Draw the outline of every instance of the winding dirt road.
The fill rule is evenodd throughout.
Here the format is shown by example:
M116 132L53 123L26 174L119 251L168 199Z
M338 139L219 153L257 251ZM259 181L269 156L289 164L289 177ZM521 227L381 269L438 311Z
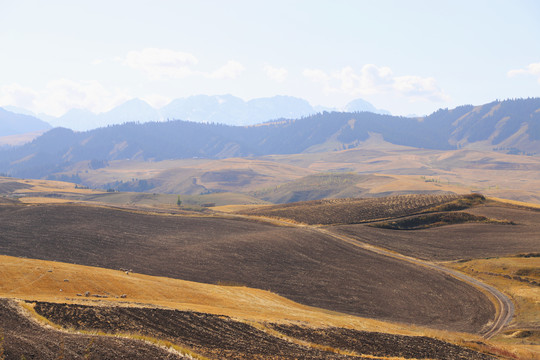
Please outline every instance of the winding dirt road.
M408 256L392 251L372 245L344 235L335 233L325 228L314 226L305 226L309 229L332 237L369 251L382 255L391 257L431 269L440 272L444 273L469 284L492 296L496 306L497 311L493 323L483 330L481 334L484 338L488 339L500 332L503 328L512 318L515 310L512 301L505 295L497 289L474 278L452 269L447 268L435 263Z
M336 233L331 231L326 227L319 225L313 225L301 224L275 218L271 218L260 216L256 216L233 214L227 214L226 217L252 219L268 222L278 225L285 226L299 227L309 231L318 232L336 239L375 253L404 261L449 275L459 280L467 283L475 287L490 297L495 306L496 310L495 318L492 323L487 325L485 329L478 334L488 339L499 333L511 320L515 311L514 305L510 298L494 287L467 275L436 263L416 258L383 248L375 246L348 236Z

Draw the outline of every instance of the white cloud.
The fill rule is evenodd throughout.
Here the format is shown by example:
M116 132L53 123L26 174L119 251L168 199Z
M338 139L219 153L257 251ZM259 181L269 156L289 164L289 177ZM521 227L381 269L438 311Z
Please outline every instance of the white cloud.
M0 87L0 104L17 106L38 113L44 113L55 116L60 116L70 109L75 108L87 109L97 113L106 111L131 98L124 91L116 90L112 91L108 90L96 81L81 81L79 82L67 79L57 79L48 83L43 90L38 91L23 87L17 84Z
M39 95L37 92L32 89L24 87L18 84L14 83L15 84L5 85L0 88L0 106L4 106L9 105L20 107L28 110L35 111L35 102Z
M231 60L221 67L214 71L209 73L201 72L202 75L208 78L217 79L222 79L226 78L233 79L237 78L245 69L243 65L236 61Z
M150 48L146 48L140 51L129 51L124 59L117 59L124 65L134 69L139 70L147 74L151 80L173 78L179 79L191 76L201 76L212 79L224 79L226 78L233 79L239 76L244 70L244 66L238 62L231 60L214 71L199 71L196 67L199 61L193 54L166 49Z
M358 73L350 66L345 67L338 71L329 74L319 69L305 69L303 75L312 81L322 84L324 93L341 93L354 96L362 95L385 94L394 94L406 97L412 100L426 99L432 101L446 101L450 98L437 86L435 79L431 77L425 78L410 75L406 76L395 76L389 67L379 67L373 64L365 64Z
M123 64L132 68L145 72L150 78L157 79L170 77L175 78L183 78L192 75L194 71L191 66L198 64L197 58L193 55L189 53L175 51L168 49L147 48L140 51L129 51L123 61Z
M538 63L533 63L529 64L526 68L522 69L518 69L510 70L507 75L510 77L513 77L519 75L532 75L536 77L538 77L538 81L540 84L540 62Z
M448 101L450 97L446 94L437 86L436 81L433 77L424 78L417 76L401 76L394 79L393 87L401 94L416 100L425 99L433 101Z
M306 69L303 71L303 75L314 82L325 83L331 80L331 77L325 72L319 69Z
M331 84L332 77L325 72L319 69L304 69L303 76L316 83L323 85L323 90L325 94L333 93L338 91L337 89L332 87Z
M264 67L264 71L267 77L274 81L279 82L284 82L286 79L288 73L286 69L282 67L280 68L274 67L270 65L265 65Z
M368 64L363 66L361 70L361 74L359 78L360 88L361 93L376 93L387 90L388 88L392 86L393 80L393 74L392 70L388 67L378 67L372 64Z

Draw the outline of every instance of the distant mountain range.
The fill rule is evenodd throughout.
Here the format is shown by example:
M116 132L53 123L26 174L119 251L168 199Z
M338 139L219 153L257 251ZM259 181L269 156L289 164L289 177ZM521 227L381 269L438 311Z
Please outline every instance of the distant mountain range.
M164 107L157 109L140 99L132 99L107 112L96 114L90 111L81 109L71 109L65 114L57 118L41 114L36 116L27 110L14 107L7 107L11 112L39 117L54 127L64 127L72 130L83 131L130 122L136 122L140 123L173 120L183 120L196 122L213 123L232 125L251 125L282 118L293 119L311 115L323 111L335 111L340 109L314 107L305 100L288 96L278 96L267 98L260 98L246 101L231 95L210 96L204 95L198 95L174 100ZM342 110L351 112L360 111L367 111L375 113L389 114L388 111L377 109L370 103L360 98L351 102Z
M244 157L274 154L289 154L341 150L357 147L370 138L379 137L388 143L419 148L446 150L464 148L501 151L507 153L540 154L540 98L499 101L480 106L468 105L449 110L444 108L424 118L409 118L363 112L325 112L294 120L282 120L254 126L234 126L183 121L151 122L140 124L132 123L111 126L85 132L76 132L63 128L54 128L28 144L8 150L0 151L0 172L19 177L42 177L50 175L81 161L92 161L96 164L103 164L108 161L125 159L158 160L199 157L210 158Z
M33 116L28 115L24 114L20 114L16 113L0 108L0 136L5 136L18 135L26 133L47 130L52 128L51 125Z

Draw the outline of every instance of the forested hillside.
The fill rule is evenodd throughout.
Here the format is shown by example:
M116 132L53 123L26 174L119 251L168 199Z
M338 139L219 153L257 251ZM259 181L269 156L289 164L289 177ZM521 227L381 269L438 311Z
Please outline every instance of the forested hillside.
M385 141L393 144L420 148L446 150L465 148L502 151L512 153L540 154L540 98L495 102L481 106L462 106L451 110L442 109L424 118L409 118L363 112L325 112L295 120L283 120L247 127L197 123L178 120L165 122L129 123L83 132L76 132L62 128L53 129L25 146L0 152L0 172L20 177L42 177L61 170L65 166L84 160L105 161L124 159L158 160L199 157L206 158L219 158L257 156L272 154L289 154L322 151L333 151L354 148L374 134L380 134Z

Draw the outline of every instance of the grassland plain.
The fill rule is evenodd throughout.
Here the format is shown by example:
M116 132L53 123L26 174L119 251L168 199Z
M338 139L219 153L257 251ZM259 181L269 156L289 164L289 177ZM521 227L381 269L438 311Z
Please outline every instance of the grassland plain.
M329 236L300 228L283 227L252 221L211 217L166 216L150 215L107 208L59 204L55 205L1 205L1 211L0 253L8 255L60 261L115 269L126 268L142 273L208 283L229 282L272 291L304 304L366 317L430 326L435 328L475 332L481 330L490 320L494 311L493 305L481 292L449 276L355 247Z

